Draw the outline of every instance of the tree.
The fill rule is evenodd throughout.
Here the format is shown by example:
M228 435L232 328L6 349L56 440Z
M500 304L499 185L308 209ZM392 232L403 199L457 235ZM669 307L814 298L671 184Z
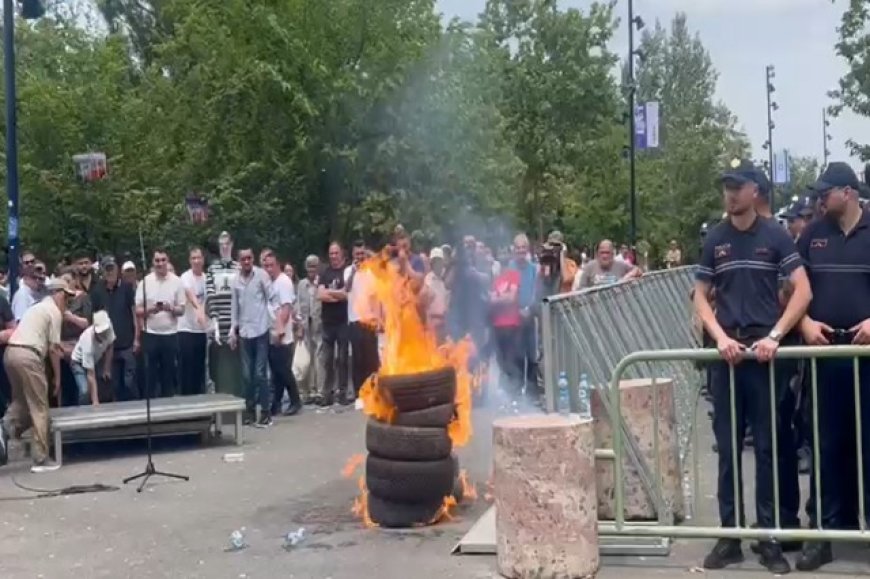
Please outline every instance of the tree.
M848 70L839 83L839 87L828 94L837 102L829 110L836 117L846 108L863 117L870 117L870 33L867 26L870 15L870 2L863 0L849 0L849 4L843 15L840 27L838 27L839 39L836 45L836 51L846 62ZM870 160L870 144L862 143L850 139L846 142L853 154L858 155L862 161Z
M715 93L718 76L711 59L699 36L690 32L685 14L677 13L668 31L657 21L653 29L643 34L639 47L644 56L638 67L636 77L638 102L656 101L660 103L661 127L661 149L641 152L639 156L639 228L644 238L651 243L655 255L662 252L670 239L677 239L694 255L700 224L707 220L710 214L721 207L721 195L716 178L729 159L746 154L749 147L745 136L737 131L735 118L724 104L715 101Z

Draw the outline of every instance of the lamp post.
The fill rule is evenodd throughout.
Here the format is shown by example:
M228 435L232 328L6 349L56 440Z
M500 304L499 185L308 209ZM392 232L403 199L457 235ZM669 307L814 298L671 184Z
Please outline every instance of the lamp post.
M18 156L17 143L17 114L14 42L15 2L11 0L3 0L3 34L6 112L6 164L7 176L6 180L8 216L7 227L8 249L8 274L10 299L17 287L20 247ZM21 0L21 16L26 19L37 19L45 13L41 0Z
M775 69L773 65L766 66L766 90L767 104L768 136L767 140L762 147L768 151L768 161L772 187L770 203L771 205L771 211L775 212L776 207L775 182L774 184L775 174L773 139L773 132L775 125L773 118L773 112L779 108L776 102L772 101L772 95L775 90L773 83L775 76Z
M823 170L827 167L830 151L828 148L828 143L832 140L832 136L827 132L830 126L830 122L827 116L827 110L823 107L822 114L823 142Z
M641 17L634 15L633 0L628 0L628 21L629 25L628 36L629 51L628 58L628 66L629 150L630 178L630 227L629 238L632 251L635 247L637 238L636 167L636 146L635 139L636 123L635 112L636 105L635 64L634 60L638 52L634 47L634 35L635 29L639 31L645 26Z

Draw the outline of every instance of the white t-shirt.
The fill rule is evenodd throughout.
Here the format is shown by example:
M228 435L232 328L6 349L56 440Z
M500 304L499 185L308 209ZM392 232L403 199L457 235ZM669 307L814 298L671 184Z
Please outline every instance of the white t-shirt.
M147 315L149 309L155 306L158 302L167 303L174 307L186 305L186 296L179 277L171 273L167 273L165 277L161 279L153 272L148 274L138 286L136 294L136 305L140 308L143 304L143 285L145 286L144 293L147 298L147 304L145 304L146 316L146 333L158 335L169 335L177 333L178 320L172 311L161 311L155 314Z
M203 307L205 307L206 291L206 277L204 273L198 276L191 270L187 270L181 275L180 279L182 286L185 291L189 290L196 298L197 302ZM197 321L196 310L191 303L186 301L185 306L184 315L178 318L178 332L200 333L204 333L207 328L201 326Z
M365 270L358 270L354 273L355 265L351 265L345 268L344 272L345 288L353 274L353 283L347 300L348 308L348 323L354 323L363 320L372 320L376 318L375 314L372 310L371 295L374 290L372 277L370 272Z
M26 284L22 283L14 295L11 304L12 311L16 321L21 322L25 312L32 306L38 302L40 297L36 291L32 290Z
M85 370L94 370L97 364L115 340L115 335L111 327L102 340L96 340L94 336L94 326L89 326L80 336L72 353L71 357L72 361L79 363Z
M274 323L277 317L278 310L283 306L288 304L294 307L296 300L295 290L291 279L282 272L270 283L268 300L270 321ZM292 312L288 319L283 338L281 343L287 345L293 343L293 316Z

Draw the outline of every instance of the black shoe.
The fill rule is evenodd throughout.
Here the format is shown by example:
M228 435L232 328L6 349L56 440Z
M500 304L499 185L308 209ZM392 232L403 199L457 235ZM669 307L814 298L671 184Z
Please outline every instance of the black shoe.
M254 427L259 428L268 428L273 424L273 420L269 414L264 414L256 424L254 424Z
M0 466L5 466L8 462L8 442L9 438L5 426L0 419Z
M712 446L712 452L714 453L718 453L718 446L715 442Z
M832 548L830 542L808 542L805 543L801 554L796 563L796 568L800 571L813 571L818 569L824 565L833 561Z
M703 565L704 569L713 570L722 569L726 566L743 562L744 558L740 545L740 541L732 539L720 539L704 560Z
M297 414L301 411L302 407L301 401L296 403L291 403L291 404L284 413L284 416L293 416Z
M759 544L760 555L759 562L770 571L775 574L781 575L790 573L791 569L790 565L783 555L782 545L775 541L764 541Z
M249 414L246 414L243 420L243 424L247 426L249 426L253 424L255 420L253 415Z
M331 397L323 397L317 400L317 405L320 407L328 407L333 405L333 401Z

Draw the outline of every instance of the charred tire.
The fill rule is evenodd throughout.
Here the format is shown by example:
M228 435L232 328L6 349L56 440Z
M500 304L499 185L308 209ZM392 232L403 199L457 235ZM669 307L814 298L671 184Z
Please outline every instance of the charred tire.
M406 412L399 412L395 420L395 424L403 426L430 427L437 427L444 428L452 421L455 415L455 407L453 402L444 404L421 410Z
M449 457L452 449L452 443L445 428L430 428L393 425L369 419L366 430L366 445L368 452L377 457L401 461L433 461Z
M452 494L454 486L454 463L450 457L435 461L420 462L396 461L369 455L367 459L366 474L366 482L369 494L388 501L409 504L428 504L436 501L441 502L444 497Z
M405 528L423 525L431 524L443 504L443 500L431 501L427 503L407 504L388 501L370 494L368 498L368 507L369 515L372 521L384 528Z
M452 494L457 503L461 503L464 498L464 489L459 477L460 472L459 459L455 453L451 453L451 457L454 467L454 484Z
M379 386L387 392L394 405L400 413L418 411L453 402L455 397L456 387L456 374L454 368L443 368L438 370L406 375L384 376L379 377Z

